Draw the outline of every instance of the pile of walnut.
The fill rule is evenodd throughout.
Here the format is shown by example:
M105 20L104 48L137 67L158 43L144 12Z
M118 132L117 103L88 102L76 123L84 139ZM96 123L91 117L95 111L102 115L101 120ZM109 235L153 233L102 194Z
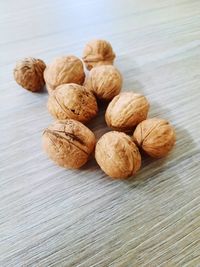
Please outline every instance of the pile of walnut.
M139 149L145 152L151 157L158 158L166 156L172 148L175 142L175 132L173 128L166 120L158 118L153 118L147 119L149 108L149 104L145 96L131 92L124 92L120 93L122 86L122 77L118 69L112 65L115 57L111 44L104 40L95 40L88 43L85 48L83 54L83 61L89 72L86 78L82 61L75 56L64 56L56 59L46 67L45 63L41 59L27 58L19 62L14 70L14 76L17 83L28 90L34 92L40 90L45 84L49 93L49 97L47 106L50 113L56 120L54 123L44 130L43 137L43 147L49 157L59 165L66 168L79 168L85 164L94 150L96 161L104 172L111 177L116 178L126 178L135 174L141 168L141 157ZM86 123L97 115L98 111L97 99L109 102L105 115L106 124L114 130L104 134L96 144L95 134L82 123ZM132 136L127 134L133 132Z

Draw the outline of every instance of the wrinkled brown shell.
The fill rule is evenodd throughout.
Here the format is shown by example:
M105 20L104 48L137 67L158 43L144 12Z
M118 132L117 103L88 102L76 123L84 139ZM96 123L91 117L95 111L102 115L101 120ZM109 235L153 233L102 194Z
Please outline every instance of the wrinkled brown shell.
M56 87L62 84L70 83L83 84L85 77L85 75L82 61L78 58L74 56L64 56L56 59L50 64L47 67L44 73L44 78L47 85L48 90L51 92L51 90L55 90Z
M79 168L87 162L89 157L93 150L95 145L95 137L93 133L85 126L81 123L77 121L73 120L68 120L64 121L55 121L54 123L44 130L43 137L43 147L46 152L50 158L60 166L67 168L75 169Z
M113 62L115 58L115 54L110 43L104 40L92 40L86 45L83 52L83 56L82 58L85 64L87 69L90 70L94 67L98 65L102 65L113 64Z
M97 98L101 99L102 100L110 100L120 92L122 85L122 77L120 73L114 66L110 65L101 65L103 66L98 66L93 68L90 72L87 79L86 78L85 86L95 94Z
M41 60L30 57L22 60L18 62L17 63L13 73L14 73L14 77L17 83L24 88L30 91L35 92L41 90L45 84L43 76L43 73L46 67L45 63Z
M57 119L63 120L64 119L73 119L77 120L81 122L86 122L93 118L98 113L98 108L96 100L93 94L84 87L76 84L70 83L72 84L67 84L61 85L54 90L49 96L47 106L50 113Z
M168 121L162 119L156 118L151 118L153 119L149 119L145 120L138 125L135 130L133 136L133 138L137 145L141 147L146 153L153 157L158 158L166 156L175 144L175 132L173 128L169 123Z
M96 145L95 153L95 157L97 162L103 171L109 176L115 178L126 178L132 176L140 169L141 165L141 157L139 151L137 147L129 136L124 133L112 131L103 135L99 140Z
M149 108L149 104L147 100L143 95L137 94L130 92L123 92L113 98L113 99L109 104L106 111L105 117L107 125L112 128L119 131L128 131L133 130L134 126L135 126L146 118L148 113Z

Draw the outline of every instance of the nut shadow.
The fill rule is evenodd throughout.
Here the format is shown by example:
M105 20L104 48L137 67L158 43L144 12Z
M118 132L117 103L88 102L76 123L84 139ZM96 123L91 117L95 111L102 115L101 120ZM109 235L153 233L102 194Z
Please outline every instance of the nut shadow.
M35 93L39 95L41 95L48 94L47 87L46 89L46 84L45 84L42 89L36 92Z
M86 164L81 167L80 170L81 171L87 171L85 170L93 172L99 167L95 159L94 155L92 155Z
M97 142L101 136L107 132L111 131L112 129L108 127L105 121L105 112L109 102L105 102L101 101L98 100L98 107L99 109L98 116L94 118L89 122L85 125L91 130L92 130L95 135L96 139ZM90 158L87 163L83 166L82 165L81 170L89 170L93 171L99 168L99 167L95 159L94 152L94 150Z
M107 132L111 131L112 129L108 127L105 121L105 115L106 109L109 103L110 102L106 102L98 101L98 107L99 109L98 116L94 118L88 123L87 122L86 126L93 131L96 137L97 141L101 136Z

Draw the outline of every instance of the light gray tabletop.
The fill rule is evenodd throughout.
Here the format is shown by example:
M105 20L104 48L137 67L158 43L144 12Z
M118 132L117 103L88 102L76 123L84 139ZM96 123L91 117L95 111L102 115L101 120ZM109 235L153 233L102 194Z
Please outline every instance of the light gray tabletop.
M0 140L0 267L45 267L49 266L84 267L96 266L101 267L111 266L116 267L155 267L200 266L200 0L186 0L163 1L155 0L109 0L105 1L89 0L84 1L50 0L0 0L0 119L1 123ZM145 94L151 104L149 117L156 116L166 118L174 125L177 135L176 147L166 159L154 160L144 157L142 169L135 178L125 181L118 181L110 179L101 171L93 159L82 170L73 171L62 169L49 160L41 148L41 137L43 129L53 120L46 110L47 92L33 94L19 87L13 79L12 73L16 60L24 57L31 56L43 59L47 63L51 62L56 56L72 54L80 57L85 43L94 37L110 40L117 55L115 64L123 74L124 80L123 89ZM107 131L104 120L104 110L101 110L98 118L91 123L90 127L98 137Z

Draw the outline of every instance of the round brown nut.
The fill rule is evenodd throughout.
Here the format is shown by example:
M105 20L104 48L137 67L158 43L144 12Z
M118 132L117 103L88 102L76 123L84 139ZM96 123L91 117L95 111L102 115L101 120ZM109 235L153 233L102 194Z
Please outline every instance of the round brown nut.
M93 150L95 145L95 137L93 133L86 126L79 122L74 120L70 120L60 121L55 121L54 123L44 130L43 137L43 147L46 152L50 158L60 166L67 168L78 169L88 161L89 157Z
M113 98L113 99L109 104L106 111L105 117L107 125L118 131L129 131L133 129L137 124L145 119L146 119L148 112L149 108L149 104L147 100L143 95L137 94L130 92L123 92Z
M86 79L85 86L95 94L97 98L101 99L102 100L111 100L114 96L118 95L121 89L122 85L122 77L120 73L114 66L110 65L102 65L100 66L94 67L90 72L88 78Z
M45 63L41 60L30 57L22 60L18 62L17 63L13 73L14 73L14 77L17 83L24 88L30 91L35 92L40 90L44 86L45 82L44 83L43 73L46 67Z
M89 70L98 65L114 64L113 63L113 62L115 58L115 54L110 43L104 40L91 40L85 47L83 53L83 57L82 57L87 69Z
M137 147L129 136L121 132L112 131L103 135L96 144L95 155L96 160L102 170L109 176L113 178L127 178L134 175L140 168L141 164L141 157L139 151Z
M65 56L55 59L50 65L49 64L45 70L44 74L44 78L47 85L48 90L51 92L51 90L55 90L56 87L62 84L70 83L83 84L85 77L85 75L82 61L78 58L74 56Z
M71 83L69 84L64 84L57 87L49 96L47 105L48 109L52 116L53 116L57 119L63 120L64 119L74 119L84 123L95 117L98 111L98 108L95 96L83 86Z
M166 156L175 144L175 132L173 128L169 123L169 122L163 119L156 118L152 118L143 121L139 124L138 125L135 130L133 136L133 138L137 145L141 147L147 154L153 157L158 158Z

